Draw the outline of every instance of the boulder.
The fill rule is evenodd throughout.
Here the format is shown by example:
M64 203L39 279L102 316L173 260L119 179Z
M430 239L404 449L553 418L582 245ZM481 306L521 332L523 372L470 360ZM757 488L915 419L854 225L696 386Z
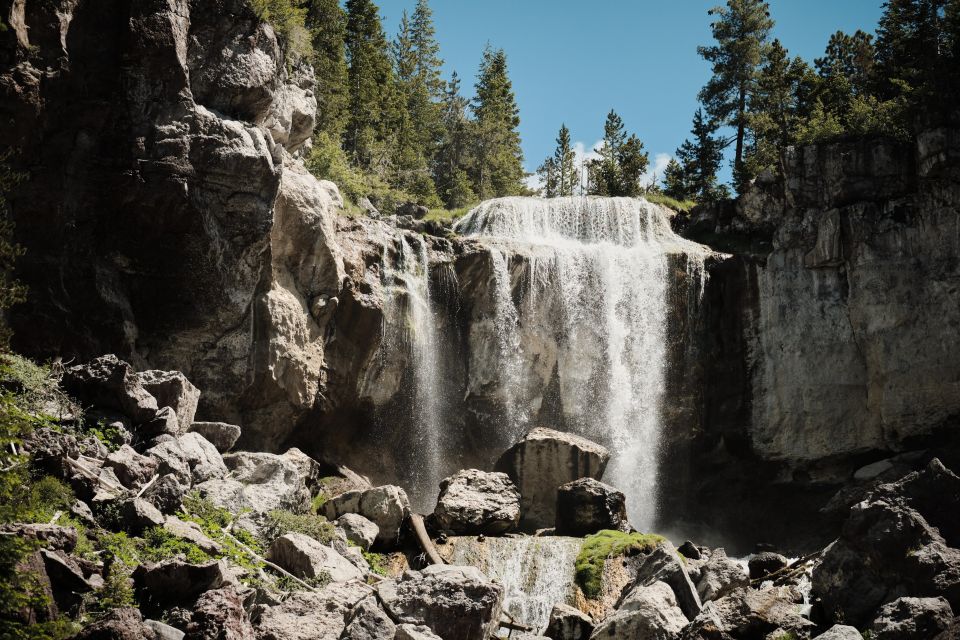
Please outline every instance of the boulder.
M235 445L241 434L241 428L238 426L221 422L192 422L187 431L197 433L213 444L220 453L226 453Z
M954 616L950 605L944 597L927 598L901 597L884 605L870 626L871 638L875 640L921 640L932 638L950 627Z
M138 425L135 429L137 438L136 442L139 448L148 448L162 442L175 439L181 434L181 425L174 410L169 407L161 407L153 418Z
M315 579L326 575L335 582L340 582L363 577L363 573L345 558L332 549L309 537L299 533L288 533L274 540L267 554L267 559L282 567L297 577Z
M713 550L709 559L700 569L700 577L697 583L697 591L701 601L705 602L718 599L738 588L748 587L750 579L740 564L728 558L723 547Z
M169 515L164 518L163 526L166 531L179 538L192 543L208 554L215 555L220 554L223 550L221 545L207 536L202 530L199 525L193 522L184 521L172 515Z
M423 219L429 212L429 208L423 205L418 204L414 202L407 202L397 206L396 215L401 216L409 216L415 219Z
M144 492L143 497L165 514L177 513L182 505L182 501L187 489L182 485L174 474L169 473L162 476Z
M438 502L433 514L433 526L439 530L460 535L471 535L480 534L497 535L505 533L516 527L520 518L520 493L506 474L497 472L490 473L472 469L461 471L441 481Z
M192 614L183 640L255 640L255 633L243 605L243 599L234 588L224 588L204 592L192 607Z
M593 632L594 626L591 618L576 608L563 604L557 604L552 609L547 627L544 635L554 640L588 640Z
M612 487L592 478L582 478L560 486L557 491L557 500L555 525L557 534L581 537L606 529L626 531L630 529L627 518L624 494Z
M153 505L149 502L141 498L133 498L122 501L121 505L121 513L123 520L123 526L126 531L138 534L149 528L163 525L165 520L164 515Z
M152 629L144 624L143 618L139 610L131 607L112 609L104 616L86 627L74 636L74 640L155 640L155 635Z
M785 568L788 564L787 558L779 554L771 552L762 552L753 556L748 562L749 576L751 580L761 579Z
M75 613L82 601L82 594L88 593L94 590L94 585L85 578L82 568L76 562L73 557L62 551L47 549L42 549L38 552L41 559L46 579L49 583L50 591L57 609L61 613Z
M330 500L323 506L325 516L332 521L347 513L357 513L376 524L379 529L376 542L380 546L389 548L396 545L400 538L403 524L410 512L409 501L405 492L402 488L392 485L384 485L363 491L349 491Z
M682 556L690 560L697 560L701 559L702 554L699 548L694 543L687 539L677 550Z
M282 455L266 453L234 452L223 457L231 473L231 478L244 485L244 497L255 511L260 512L267 506L271 509L283 509L299 512L309 509L310 495L305 479L297 463Z
M343 538L347 541L356 545L366 552L370 547L375 541L379 532L379 529L376 524L360 515L352 513L347 513L336 519L334 523L337 528L342 534Z
M524 439L512 447L499 458L495 470L508 474L521 492L521 521L526 526L536 528L553 527L556 519L556 492L560 486L583 477L600 479L610 456L605 448L582 437L543 428L536 428L527 434Z
M62 389L85 405L117 410L127 416L135 423L147 422L155 416L159 408L156 400L144 387L130 365L111 354L102 356L87 363L66 369L61 381Z
M281 457L295 466L311 494L317 491L321 484L320 481L324 476L323 469L319 463L301 450L295 447L291 447L287 451L283 453Z
M424 625L401 624L396 627L395 640L444 640L432 632L430 628Z
M856 628L848 625L843 625L837 624L830 628L821 635L817 636L817 640L863 640L863 637Z
M698 593L683 566L682 561L672 544L668 541L663 541L650 552L638 566L636 578L633 585L633 590L661 582L667 584L673 591L678 605L689 621L699 614L702 606ZM630 597L631 591L627 593L626 598Z
M225 566L223 561L213 561L203 564L191 564L179 559L171 559L157 564L139 565L134 571L132 575L141 604L160 609L193 602L201 593L219 588L225 581Z
M490 580L476 568L467 566L431 565L420 571L406 571L399 579L383 581L376 586L379 598L390 617L399 624L425 625L444 640L485 640L493 636L499 626L503 593L503 588Z
M777 589L758 590L742 587L719 599L706 603L701 612L684 630L680 637L684 640L712 640L716 638L770 638L780 637L807 638L815 627L813 623L799 614L797 605L788 599L783 598Z
M376 598L371 595L356 605L350 615L348 623L341 638L352 640L394 640L397 632L396 626L377 603Z
M152 631L154 635L153 640L183 640L185 635L184 632L172 626L156 620L148 619L144 621L144 627Z
M143 387L156 399L158 407L170 407L176 415L179 425L183 428L189 427L193 423L200 397L200 391L179 371L150 370L137 373L137 377Z
M221 478L227 474L227 468L221 455L211 443L197 433L187 433L174 440L161 443L147 450L145 455L155 458L159 464L158 472L162 474L173 474L181 484L188 486L214 479Z
M353 609L359 602L372 595L372 588L358 581L341 583L331 583L316 592L295 592L280 604L266 608L262 613L256 627L258 640L340 640Z
M960 609L960 542L960 479L934 458L923 470L909 474L896 482L881 485L864 500L852 508L837 540L825 550L822 561L813 573L813 594L819 599L827 622L841 622L862 628L869 624L878 608L906 594L918 597L945 597L954 610Z
M76 528L50 524L9 523L11 524L0 524L0 531L25 540L39 542L44 548L59 550L69 553L74 550L78 539Z
M141 486L150 480L157 472L159 466L156 459L141 455L128 445L124 444L117 450L107 456L104 461L104 466L113 469L119 481L127 488L133 488Z
M590 637L595 640L607 639L614 640L629 638L633 640L667 640L677 637L688 621L678 606L673 590L665 583L657 581L651 584L634 589L617 610L599 625Z

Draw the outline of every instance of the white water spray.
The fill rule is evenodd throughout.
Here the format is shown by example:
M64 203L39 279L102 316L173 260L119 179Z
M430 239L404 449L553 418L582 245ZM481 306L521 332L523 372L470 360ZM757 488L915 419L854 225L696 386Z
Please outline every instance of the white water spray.
M563 414L568 428L606 444L613 453L605 478L626 494L631 522L643 529L651 529L656 519L660 442L666 380L668 295L671 282L669 254L685 254L700 278L706 249L674 234L662 209L640 199L616 198L504 198L483 203L457 224L459 233L481 237L490 248L495 292L496 334L502 343L499 382L513 433L524 431L543 398L529 398L528 390L545 388L544 362L550 360L558 375ZM520 255L530 264L521 308L513 306L508 265L512 256Z

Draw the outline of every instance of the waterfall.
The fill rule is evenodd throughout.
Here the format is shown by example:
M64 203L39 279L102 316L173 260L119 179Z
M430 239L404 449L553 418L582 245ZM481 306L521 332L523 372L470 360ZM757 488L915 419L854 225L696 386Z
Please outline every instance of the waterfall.
M604 443L613 454L604 479L626 493L630 520L641 529L650 530L656 519L660 440L666 380L668 295L671 279L669 255L686 254L687 268L702 279L704 248L674 234L662 209L641 199L575 197L550 199L504 198L485 202L456 224L460 233L480 239L491 252L496 337L500 346L499 384L512 434L529 428L543 398L531 397L530 389L543 389L554 369L558 375L565 428ZM514 304L509 267L512 256L520 256L528 264L519 306Z
M417 508L425 512L432 511L439 484L446 470L444 466L447 444L444 440L442 375L439 349L441 345L430 289L429 255L423 238L402 235L391 243L385 243L383 262L384 266L383 278L385 291L383 340L380 350L383 357L388 358L397 353L405 353L409 359L409 370L412 375L412 385L407 398L410 426L406 465L410 472L406 483Z
M490 537L479 543L475 538L451 538L449 544L453 550L449 560L452 564L475 566L504 588L504 610L518 622L531 626L540 634L545 630L553 606L557 604L574 604L575 584L575 561L582 543L579 538L522 536L518 537Z

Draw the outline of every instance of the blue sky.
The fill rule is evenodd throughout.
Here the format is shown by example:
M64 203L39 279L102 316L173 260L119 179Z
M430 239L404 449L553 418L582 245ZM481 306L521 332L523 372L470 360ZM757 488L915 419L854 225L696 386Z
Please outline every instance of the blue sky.
M621 115L629 131L636 133L644 142L652 161L660 154L661 166L688 134L698 92L709 76L709 67L697 55L696 46L711 42L707 10L723 0L483 0L430 0L447 75L455 69L464 80L464 94L470 95L484 44L505 49L521 114L521 130L526 169L532 171L554 149L554 140L562 121L570 128L574 139L589 149L601 136L606 113L613 107ZM875 30L883 0L771 0L771 15L777 23L773 34L793 53L811 61L822 53L831 33L836 31ZM403 9L411 12L417 0L381 0L380 7L388 37L393 38Z

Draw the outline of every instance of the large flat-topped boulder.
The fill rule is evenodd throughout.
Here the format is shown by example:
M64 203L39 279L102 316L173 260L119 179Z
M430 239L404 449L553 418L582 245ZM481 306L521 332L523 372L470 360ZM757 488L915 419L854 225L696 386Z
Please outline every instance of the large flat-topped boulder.
M490 473L468 468L442 481L437 505L433 514L433 523L439 530L460 534L501 534L510 531L518 524L520 517L520 493L505 473Z
M540 528L555 526L557 489L562 485L584 477L601 479L610 455L606 448L582 437L541 427L533 430L501 456L496 465L496 470L507 473L521 491L521 525L528 527Z

